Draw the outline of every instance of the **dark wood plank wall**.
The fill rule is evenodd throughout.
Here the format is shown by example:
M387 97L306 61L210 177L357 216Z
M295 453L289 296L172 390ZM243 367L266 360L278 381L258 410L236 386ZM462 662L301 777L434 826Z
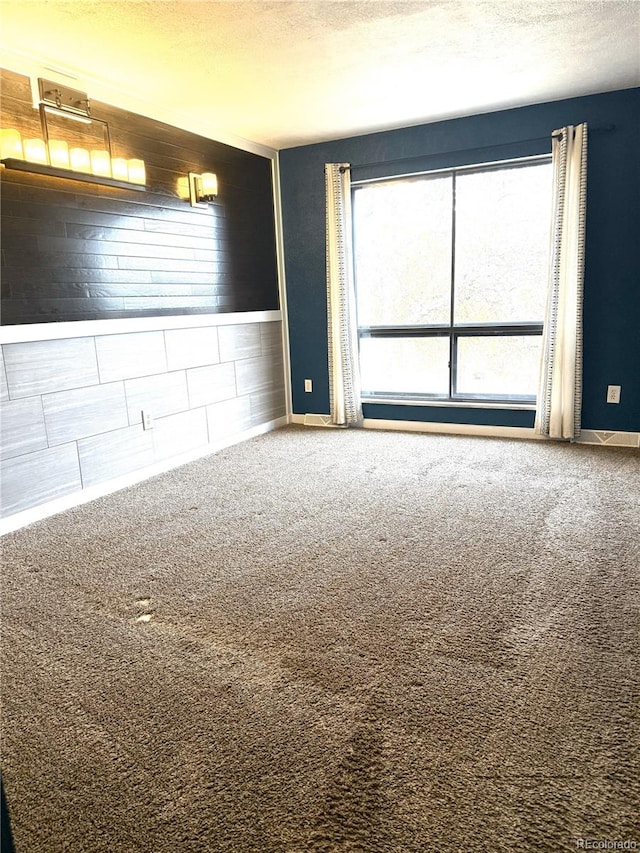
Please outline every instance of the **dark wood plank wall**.
M91 113L109 123L113 156L144 159L147 177L146 192L114 188L1 168L2 300L1 323L5 325L59 321L278 309L278 298L271 168L270 160L95 101ZM42 137L38 113L32 106L28 78L3 70L0 124ZM214 171L218 177L219 195L214 205L195 209L178 195L178 180L190 172Z

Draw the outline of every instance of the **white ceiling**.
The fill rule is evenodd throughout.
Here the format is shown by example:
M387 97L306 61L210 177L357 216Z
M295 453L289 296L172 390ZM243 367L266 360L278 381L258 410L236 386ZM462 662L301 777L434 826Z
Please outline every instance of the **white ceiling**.
M441 119L640 85L640 0L384 0L228 0L0 0L0 47L27 53L56 68L73 70L120 91L135 90L142 103L161 104L194 130L193 116L211 127L275 149Z

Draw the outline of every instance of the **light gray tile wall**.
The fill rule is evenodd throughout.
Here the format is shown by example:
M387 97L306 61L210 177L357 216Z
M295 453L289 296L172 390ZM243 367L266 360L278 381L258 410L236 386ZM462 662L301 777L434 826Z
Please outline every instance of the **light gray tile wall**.
M187 371L187 379L190 404L192 408L214 403L222 400L236 397L236 379L235 366L233 362L222 364L191 369Z
M240 324L220 327L218 331L220 352L220 360L224 362L256 356L262 352L260 326L259 324Z
M209 443L206 413L205 408L201 408L162 418L155 422L153 431L154 453L157 461L181 454L205 445Z
M101 336L95 338L100 378L101 383L162 373L168 369L163 330L137 333Z
M236 372L237 390L239 396L256 391L270 390L283 385L283 379L281 362L275 360L270 356L259 356L255 358L243 359L236 362Z
M153 430L145 431L136 426L132 426L78 441L79 456L84 488L110 479L127 474L153 464L155 460L153 444Z
M250 399L251 421L253 425L284 416L286 413L286 407L284 389L280 388L259 391L251 394Z
M2 467L3 515L11 514L152 465L157 462L240 435L252 426L279 418L285 413L280 321L146 332L4 345L0 348L0 385L3 455ZM142 430L141 409L150 409L155 421L152 430Z
M3 460L0 464L0 475L2 480L1 505L3 515L10 515L80 490L82 485L76 442L70 444L38 451L8 460Z
M99 382L94 338L69 339L9 344L3 346L9 396L14 400L18 398L88 386Z
M8 388L5 369L3 352L0 346L0 401L7 401L9 398Z
M125 380L125 390L130 424L140 423L142 419L141 414L142 409L149 410L155 419L189 409L189 401L185 371L181 370L144 378Z
M261 353L282 357L283 344L282 335L282 324L279 322L268 322L260 324Z
M243 396L216 403L206 407L210 441L214 442L227 438L235 433L240 433L252 426L250 396Z
M128 419L124 385L121 381L87 388L44 395L42 399L47 433L51 446L114 430L128 425Z
M2 445L1 450L1 458L10 458L44 449L48 446L43 413L42 398L41 396L10 401L0 402L1 436Z
M173 370L216 364L220 361L218 341L218 327L203 327L199 328L172 330L165 330L165 335L168 369Z

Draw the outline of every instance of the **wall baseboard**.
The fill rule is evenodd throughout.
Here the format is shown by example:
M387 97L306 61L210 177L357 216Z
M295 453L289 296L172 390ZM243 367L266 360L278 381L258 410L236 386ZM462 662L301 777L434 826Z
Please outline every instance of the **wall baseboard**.
M548 441L546 437L538 435L532 428L486 425L431 422L365 418L362 425L366 429L417 432L425 433L491 437ZM640 447L640 433L634 432L593 430L583 430L577 443L601 446ZM290 423L312 426L323 426L336 427L330 421L330 416L323 414L293 414L290 418Z
M439 423L416 421L392 420L365 418L362 423L363 428L368 429L390 430L431 433L469 435L532 439L539 439L532 429L516 427L508 427ZM291 415L290 422L296 424L337 428L341 429L345 427L332 424L330 415L308 413L304 415L296 414Z
M17 513L0 520L0 536L7 534L54 515L84 504L142 482L147 479L174 469L190 462L213 454L228 447L287 425L288 417L284 416L277 419L261 424L221 441L203 446L125 475L113 479Z
M640 432L616 431L594 430L582 430L578 443L590 444L600 446L604 445L608 446L631 447L635 448L640 447Z
M526 439L539 440L543 438L536 434L532 428L499 426L491 425L465 424L442 423L415 421L404 421L384 419L376 419L364 418L363 425L365 429L391 430L458 435Z

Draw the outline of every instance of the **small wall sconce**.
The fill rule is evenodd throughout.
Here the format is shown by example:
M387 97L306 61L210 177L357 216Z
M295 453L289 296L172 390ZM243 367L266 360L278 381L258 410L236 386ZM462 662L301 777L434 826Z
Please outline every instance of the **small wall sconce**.
M191 206L198 207L205 207L210 203L214 201L218 194L217 176L212 173L206 173L198 174L190 171L188 175L189 191L189 195Z

